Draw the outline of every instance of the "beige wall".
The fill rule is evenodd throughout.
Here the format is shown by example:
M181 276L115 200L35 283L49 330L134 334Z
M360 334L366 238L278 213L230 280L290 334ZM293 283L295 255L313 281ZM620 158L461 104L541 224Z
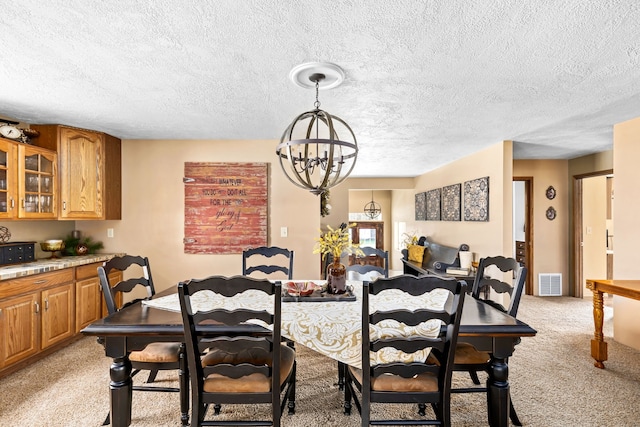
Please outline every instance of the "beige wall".
M415 227L420 235L430 236L434 241L445 245L456 246L465 243L470 246L470 250L480 257L495 255L511 256L512 237L511 222L512 213L511 209L512 193L511 189L512 171L512 142L504 141L418 177L416 183L414 194L453 184L462 184L466 181L489 176L489 222L471 222L463 220L464 213L461 221L415 221L413 212L414 200L412 196L408 205L412 207L404 213L409 228ZM403 203L409 202L406 197ZM461 199L465 191L462 190Z
M543 273L562 273L562 295L569 295L569 270L568 263L569 241L568 226L570 216L567 177L569 163L565 160L516 160L514 162L513 175L519 177L533 177L533 222L532 226L533 236L533 282L534 295L538 295L538 274ZM546 211L551 205L557 212L556 220L551 221L546 218ZM546 190L551 184L556 190L556 197L552 200L546 199Z
M615 178L615 209L613 215L613 220L615 224L615 238L614 279L640 279L640 275L638 267L638 243L640 239L640 228L638 224L638 213L640 209L640 193L637 180L638 174L638 159L640 159L640 117L614 126L614 143L613 158ZM640 349L640 324L638 314L640 310L640 301L614 296L614 336L616 340L633 348Z
M49 257L52 253L41 251L39 242L50 239L63 239L71 233L74 229L75 225L75 221L27 220L15 220L13 221L1 221L0 225L7 227L11 235L10 242L18 242L33 241L38 243L35 246L35 255L37 259Z
M312 254L320 223L320 198L288 182L276 161L275 150L278 141L255 141L125 140L122 144L122 177L123 185L121 221L78 221L76 226L86 234L100 238L105 244L105 252L124 252L149 256L156 286L159 290L169 287L182 280L216 274L227 275L241 274L241 254L215 255L203 255L185 254L183 249L184 221L184 188L182 180L185 162L269 162L268 244L285 247L295 251L294 268L294 278L318 278L320 264L319 255ZM288 238L280 237L280 227L288 227ZM107 228L114 228L114 238L107 238Z

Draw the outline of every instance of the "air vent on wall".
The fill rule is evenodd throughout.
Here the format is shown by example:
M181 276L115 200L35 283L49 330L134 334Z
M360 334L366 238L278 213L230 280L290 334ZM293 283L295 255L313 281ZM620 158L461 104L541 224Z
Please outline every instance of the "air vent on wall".
M539 296L562 296L562 273L539 273Z

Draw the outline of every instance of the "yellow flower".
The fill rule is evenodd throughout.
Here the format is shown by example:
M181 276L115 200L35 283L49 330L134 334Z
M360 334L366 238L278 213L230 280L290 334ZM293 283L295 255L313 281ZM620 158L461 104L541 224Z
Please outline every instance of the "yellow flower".
M329 230L323 233L320 229L321 236L315 239L316 243L314 247L314 254L322 253L322 259L324 260L327 254L332 253L334 260L338 260L343 252L352 253L357 255L364 256L364 254L357 244L353 244L350 242L348 229L356 225L355 223L347 225L346 223L342 223L338 229L334 229L328 225L327 228Z

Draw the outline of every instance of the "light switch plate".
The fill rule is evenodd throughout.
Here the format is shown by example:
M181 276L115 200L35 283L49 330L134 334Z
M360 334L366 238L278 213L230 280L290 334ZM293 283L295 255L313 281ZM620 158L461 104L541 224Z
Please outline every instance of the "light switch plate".
M288 231L287 227L281 227L281 237L287 237L288 235Z

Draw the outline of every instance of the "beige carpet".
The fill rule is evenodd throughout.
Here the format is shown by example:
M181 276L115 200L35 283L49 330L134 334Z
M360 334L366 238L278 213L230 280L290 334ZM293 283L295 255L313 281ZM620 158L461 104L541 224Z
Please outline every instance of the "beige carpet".
M605 334L609 343L609 359L606 371L595 368L589 353L593 326L590 301L564 297L543 298L524 296L520 308L520 318L539 331L536 337L523 339L510 361L510 377L513 399L520 417L526 426L640 426L640 352L612 341L612 313L610 308L605 309ZM93 338L86 338L26 369L0 380L0 426L100 426L109 407L108 382L109 361ZM335 362L304 348L298 348L298 364L297 413L293 416L284 416L282 426L294 427L330 426L351 427L360 426L357 411L349 417L342 414L342 394L335 384L337 375ZM180 426L178 394L134 392L132 426ZM486 406L483 394L453 395L452 414L454 426L486 426ZM268 415L267 408L226 405L222 412L252 416L258 413ZM413 416L415 408L411 406L394 406L375 409ZM466 376L456 374L455 384L469 383ZM175 382L174 374L163 377L164 382Z

